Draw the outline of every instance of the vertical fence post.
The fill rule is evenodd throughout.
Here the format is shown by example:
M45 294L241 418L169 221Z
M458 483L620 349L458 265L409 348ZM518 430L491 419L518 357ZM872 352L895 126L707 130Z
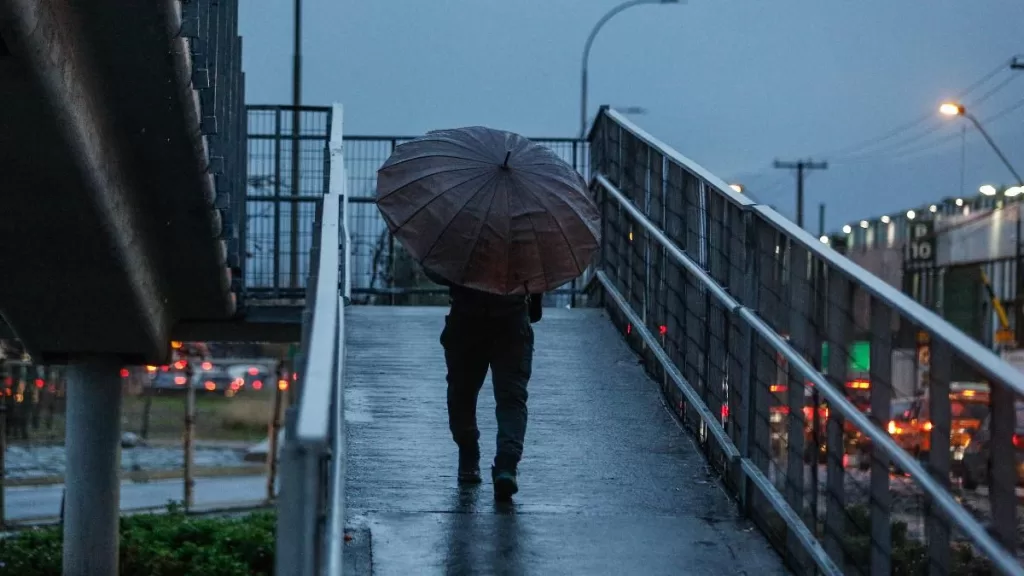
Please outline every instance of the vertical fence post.
M883 431L891 417L891 402L892 392L890 387L882 384L892 380L892 311L878 298L870 298L870 321L872 338L870 344L870 397L871 419ZM872 450L870 480L870 531L871 553L870 563L872 574L891 574L891 526L892 496L890 492L890 457L880 450Z
M274 160L274 169L273 182L274 190L273 213L273 250L272 254L273 260L272 266L273 274L273 281L271 285L275 298L280 297L281 278L280 261L282 256L281 249L281 210L283 203L281 191L282 183L282 110L278 107L275 111Z
M806 485L804 458L806 453L804 409L805 404L804 381L801 374L789 363L787 377L787 402L788 408L786 493L789 504L798 515L806 520L806 510L804 504ZM809 318L812 308L810 296L808 271L809 253L804 247L790 240L784 251L788 275L786 291L789 297L787 324L791 343L798 353L806 357L810 344ZM800 545L791 531L788 540L792 554L796 555ZM811 466L817 466L812 458Z
M190 378L187 384L184 421L185 426L183 438L184 460L183 474L184 500L184 508L186 512L192 510L194 503L194 446L196 399L195 383Z
M279 444L278 440L281 428L281 416L284 394L280 382L288 382L283 361L279 361L276 371L277 378L274 384L274 395L270 422L268 428L268 436L267 469L266 498L268 502L275 500L275 483L277 475Z
M952 352L948 344L941 340L932 337L930 344L930 352L928 394L928 410L932 428L930 435L930 447L927 457L929 472L947 490L950 483L950 459L951 409L949 396L952 371ZM937 511L930 502L926 502L925 517L928 544L929 574L949 574L951 565L950 530L945 517Z
M836 564L841 567L845 565L846 506L844 456L844 436L845 420L839 413L831 412L826 427L826 489L825 550ZM829 382L839 390L844 390L847 368L846 357L852 324L852 288L849 281L837 270L829 268L827 278L827 291L828 297L826 315L829 356L827 374Z
M1018 480L1016 449L1013 444L1013 437L1017 429L1015 393L1000 382L993 382L991 388L991 430L990 434L991 452L990 456L989 501L992 512L992 527L996 537L1011 553L1017 549L1017 517L1018 499L1016 495L1016 487Z

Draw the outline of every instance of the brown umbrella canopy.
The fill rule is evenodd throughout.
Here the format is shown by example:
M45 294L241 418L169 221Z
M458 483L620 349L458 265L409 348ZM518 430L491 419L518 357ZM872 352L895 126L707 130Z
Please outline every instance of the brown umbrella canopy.
M399 146L378 172L377 205L391 231L421 265L455 284L496 294L538 293L551 290L580 275L600 245L599 215L581 175L549 149L513 133L480 127L436 131Z

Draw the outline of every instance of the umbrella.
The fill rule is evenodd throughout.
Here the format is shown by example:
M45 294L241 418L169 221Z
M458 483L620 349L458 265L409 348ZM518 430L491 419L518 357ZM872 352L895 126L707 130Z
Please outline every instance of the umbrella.
M416 261L432 272L454 284L496 294L509 295L547 292L581 275L600 245L599 214L582 176L551 150L517 134L481 127L435 131L399 146L378 172L377 205L391 231Z

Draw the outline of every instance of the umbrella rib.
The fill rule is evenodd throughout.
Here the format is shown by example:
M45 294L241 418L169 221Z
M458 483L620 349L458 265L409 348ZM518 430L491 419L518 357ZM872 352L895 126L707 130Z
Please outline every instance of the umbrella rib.
M484 162L488 162L485 155L481 152L482 148L477 148L469 146L455 138L448 135L443 136L437 135L432 136L428 134L412 142L418 143L423 142L438 142L448 144L464 150L478 157L479 161ZM468 138L473 136L467 134Z
M482 174L482 175L471 178L447 188L439 193L419 207L401 224L397 226L393 232L394 233L398 232L406 224L426 208L445 194L456 187L463 185L473 180L482 176L486 176L488 174ZM495 177L492 173L491 178ZM461 207L459 211L461 213Z
M437 176L440 172L425 174L410 181L392 190L384 195L378 195L377 200L378 202L388 197L393 194L406 188L411 185L431 177ZM463 171L474 170L478 170L478 167L472 167L470 168L463 168L450 170L445 173L450 174ZM458 184L459 185L473 179L471 178Z
M489 179L480 186L452 216L427 250L421 259L421 263L426 261L428 257L455 219L476 196L487 187L487 185L497 177L499 173L492 173ZM443 192L437 196L439 197L445 193ZM422 206L417 213L424 208Z
M559 220L551 213L550 209L542 199L530 189L526 187L526 191L542 206L552 215L552 219L555 223L568 248L578 272L582 274L582 269L576 256L573 246ZM571 212L580 219L580 222L589 230L582 218L572 208L569 204ZM532 218L531 223L532 226Z
M540 238L537 232L535 224L532 217L527 212L527 219L529 220L531 229L533 232L538 250L538 258L545 285L548 279L547 273L541 248ZM513 181L513 183L517 189L522 190L518 182ZM573 255L574 263L576 263L575 255ZM572 250L570 245L570 254L572 254ZM536 196L531 193L534 197L536 200ZM511 248L511 242L509 244Z
M473 162L478 162L487 166L487 161L450 154L434 154L428 153L398 160L390 164L383 165L378 171L387 170L392 168L412 161L430 158L447 158Z
M472 257L479 243L481 234L480 233L485 223L487 222L494 204L494 198L497 194L492 194L489 204L482 220L480 228L478 228L476 238L470 251L469 252L469 257L467 260L467 264L463 269L460 279L460 284L464 284L467 276L468 263ZM481 187L482 190L485 187ZM472 201L471 197L470 201ZM468 205L468 201L466 205ZM506 195L507 197L507 190ZM506 266L507 268L507 261Z

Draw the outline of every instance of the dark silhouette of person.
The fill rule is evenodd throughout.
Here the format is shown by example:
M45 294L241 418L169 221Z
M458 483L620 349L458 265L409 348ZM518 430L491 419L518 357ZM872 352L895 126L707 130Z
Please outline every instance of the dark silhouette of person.
M522 457L527 421L528 382L531 376L534 345L533 324L542 318L542 294L500 296L456 285L425 269L426 276L438 284L449 287L450 308L440 340L444 350L447 369L447 401L450 431L459 451L458 478L459 483L473 484L481 482L480 467L479 431L476 419L477 400L488 371L491 371L498 429L495 455L491 471L495 498L505 501L518 491L517 468Z

